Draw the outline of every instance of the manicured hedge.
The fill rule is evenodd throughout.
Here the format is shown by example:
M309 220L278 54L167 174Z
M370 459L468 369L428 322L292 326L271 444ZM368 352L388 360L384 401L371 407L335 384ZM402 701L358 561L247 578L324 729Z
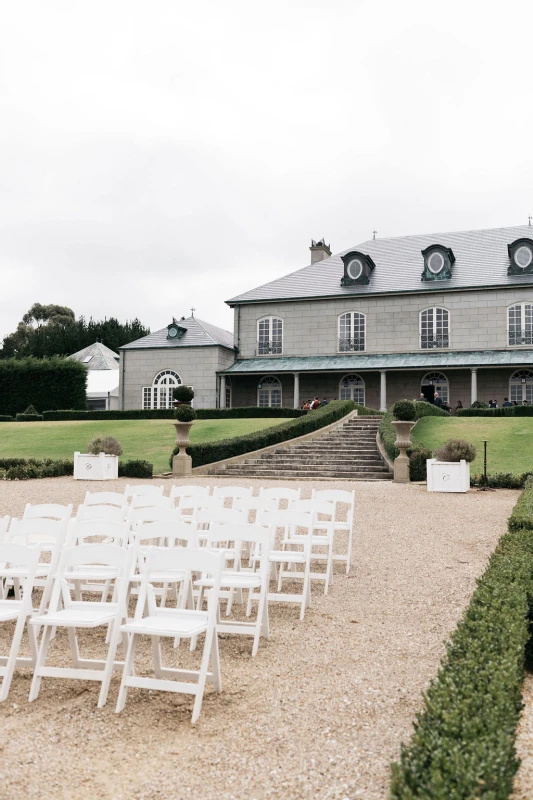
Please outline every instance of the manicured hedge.
M192 462L194 467L200 466L250 452L298 437L332 423L341 418L357 407L352 401L333 401L317 410L308 412L302 418L289 420L282 424L235 438L197 444L187 448L187 453L192 456ZM178 452L177 446L173 451L172 456ZM171 456L170 465L173 465Z
M526 485L527 479L533 475L532 471L524 473L495 473L487 475L487 487L492 488L521 489ZM484 484L484 478L483 474L472 474L470 480L470 485L482 487Z
M73 475L73 461L69 460L6 458L0 458L0 479L11 480L23 480L64 476L65 475ZM132 460L124 462L119 462L118 477L139 478L151 478L153 474L153 465L146 461L140 460Z
M0 422L10 422L15 421L14 418L14 417L6 415L0 415Z
M414 733L409 744L403 747L399 762L392 765L391 799L398 800L466 800L473 798L504 800L512 793L514 776L519 765L515 751L515 731L521 708L521 689L524 676L524 665L529 636L528 614L533 594L533 530L521 530L503 536L475 590L469 606L451 639L440 669L424 697L424 708L417 716ZM528 504L527 513L531 515L533 508Z
M85 366L75 360L57 357L40 359L29 357L21 359L16 358L0 360L0 412L4 415L13 415L23 412L29 405L33 405L41 411L64 407L82 409L86 407L86 390L87 370Z
M16 415L15 420L18 422L34 422L43 421L43 415L39 414L30 414L20 413Z
M533 417L533 406L513 406L511 407L507 407L495 409L487 408L471 408L459 409L456 413L457 416L495 417Z
M529 477L526 482L526 487L520 496L514 508L508 523L509 531L514 532L524 530L533 531L533 478Z
M84 411L66 410L46 411L43 415L45 421L101 420L153 419L174 419L174 409L162 409L150 410L136 409L132 410ZM299 409L281 408L263 408L253 406L240 408L222 409L196 409L198 419L262 418L295 418L303 416L308 412Z

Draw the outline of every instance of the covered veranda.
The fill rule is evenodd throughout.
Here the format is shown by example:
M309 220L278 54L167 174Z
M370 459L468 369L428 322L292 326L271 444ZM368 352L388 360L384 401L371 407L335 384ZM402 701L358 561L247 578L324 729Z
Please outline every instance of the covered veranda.
M351 399L358 403L384 411L401 398L415 399L430 387L439 392L443 401L454 407L459 400L466 407L476 400L496 400L500 406L506 397L520 404L533 404L533 350L516 350L502 351L489 350L485 351L447 352L432 351L421 353L371 355L345 355L318 357L267 357L237 360L231 367L218 373L218 407L263 406L299 408L305 401L317 396L322 400Z

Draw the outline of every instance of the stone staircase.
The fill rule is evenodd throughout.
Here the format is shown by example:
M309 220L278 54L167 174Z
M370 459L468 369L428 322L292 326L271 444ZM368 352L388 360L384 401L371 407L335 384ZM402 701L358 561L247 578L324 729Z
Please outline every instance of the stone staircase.
M380 454L376 444L376 437L381 418L377 416L354 416L340 426L313 438L297 444L283 443L274 450L248 458L238 463L229 464L211 470L208 474L229 477L298 478L322 478L350 480L389 480L391 476Z

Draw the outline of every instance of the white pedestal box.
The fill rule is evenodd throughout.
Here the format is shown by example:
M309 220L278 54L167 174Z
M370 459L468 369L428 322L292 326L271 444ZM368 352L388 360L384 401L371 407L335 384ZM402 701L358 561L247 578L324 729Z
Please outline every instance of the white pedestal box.
M87 454L82 454L76 451L74 454L74 479L83 480L110 480L118 478L118 456L112 455L107 455L102 452L97 455Z
M442 492L467 492L470 487L470 468L469 463L464 460L457 462L442 462L435 459L427 459L427 491Z

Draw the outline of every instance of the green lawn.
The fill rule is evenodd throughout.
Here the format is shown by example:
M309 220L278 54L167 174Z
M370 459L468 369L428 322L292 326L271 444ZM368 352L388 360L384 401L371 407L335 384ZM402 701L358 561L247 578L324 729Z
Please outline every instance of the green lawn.
M442 445L449 438L460 438L474 443L477 449L477 456L472 465L472 472L478 473L483 471L483 440L487 439L487 471L491 473L506 472L519 473L533 470L533 418L501 418L489 419L485 417L460 417L454 418L426 417L419 420L414 428L412 437L414 442L421 444L432 450Z
M120 440L123 450L122 460L145 459L153 464L155 473L169 471L169 459L175 443L175 430L170 420L107 420L103 421L76 421L16 423L0 423L0 457L72 459L74 451L86 452L86 443L97 434L112 435ZM191 442L196 443L233 437L283 423L285 419L267 418L248 418L244 419L209 420L196 420L191 430Z

